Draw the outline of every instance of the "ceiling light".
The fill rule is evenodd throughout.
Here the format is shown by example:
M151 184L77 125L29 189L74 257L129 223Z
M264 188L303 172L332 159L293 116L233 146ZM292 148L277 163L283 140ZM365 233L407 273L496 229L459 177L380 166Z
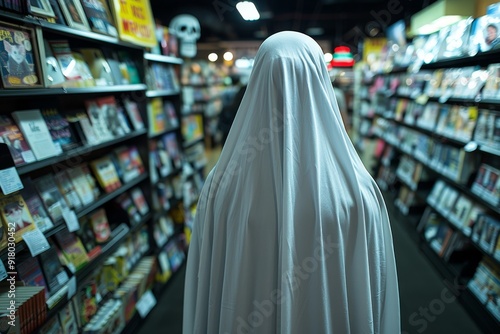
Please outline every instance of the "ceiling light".
M306 29L305 33L310 36L318 36L323 34L324 33L324 29L320 27L311 27L307 29Z
M228 51L229 52L225 52L223 56L223 59L227 61L231 61L233 59L233 55L232 53Z
M209 61L214 62L218 59L218 57L216 53L210 53L208 56Z
M253 2L251 2L247 1L237 2L236 7L237 9L244 20L251 21L257 20L261 17L258 11Z
M330 53L326 53L325 52L324 57L325 62L329 63L330 62L333 60L333 55Z
M475 11L475 1L465 0L438 0L438 1L420 11L411 17L411 33L414 35L427 35L440 30L447 26L453 24L466 17L473 16Z

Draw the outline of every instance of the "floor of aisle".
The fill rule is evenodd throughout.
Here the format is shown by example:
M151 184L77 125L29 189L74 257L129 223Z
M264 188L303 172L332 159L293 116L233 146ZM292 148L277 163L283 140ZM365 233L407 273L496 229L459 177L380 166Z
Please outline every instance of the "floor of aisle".
M458 300L452 301L452 295L448 293L446 284L437 271L417 246L407 228L403 225L407 221L392 219L392 227L398 272L401 306L401 312L402 334L442 334L447 333L462 334L478 334L482 333ZM172 334L180 334L182 330L182 317L185 265L174 276L159 299L158 303L145 320L138 334L147 334L161 332ZM220 151L216 151L209 155L209 166L213 166ZM390 217L398 217L394 207L389 202L387 198Z

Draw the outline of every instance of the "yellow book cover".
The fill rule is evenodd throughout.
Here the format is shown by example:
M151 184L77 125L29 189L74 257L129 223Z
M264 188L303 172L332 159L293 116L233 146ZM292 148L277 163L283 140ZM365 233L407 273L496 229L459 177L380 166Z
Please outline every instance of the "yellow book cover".
M35 229L36 226L27 205L22 196L17 194L0 198L1 217L5 225L5 232L8 236L10 232L14 233L16 243L22 240L22 235L27 232Z

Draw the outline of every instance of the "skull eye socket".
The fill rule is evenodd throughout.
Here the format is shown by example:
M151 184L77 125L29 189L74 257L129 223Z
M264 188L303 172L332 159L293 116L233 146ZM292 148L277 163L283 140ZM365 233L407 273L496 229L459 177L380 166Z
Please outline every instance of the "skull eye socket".
M187 31L187 26L181 26L180 29L180 31L184 32Z

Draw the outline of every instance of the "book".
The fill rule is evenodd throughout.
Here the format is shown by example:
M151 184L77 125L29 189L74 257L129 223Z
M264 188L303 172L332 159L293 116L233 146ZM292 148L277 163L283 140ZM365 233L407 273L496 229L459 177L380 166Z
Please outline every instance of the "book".
M461 229L466 223L473 206L472 202L466 195L460 194L453 207L450 214L456 225Z
M27 257L23 259L20 258L16 266L18 277L26 286L39 286L44 288L45 298L48 298L50 294L49 290L49 286L46 281L42 272L40 264L37 257Z
M102 208L97 210L89 215L89 221L92 228L95 239L98 244L104 243L108 241L111 235L111 231L108 219L105 210Z
M114 85L126 85L130 83L128 78L128 74L126 70L126 65L121 63L119 59L118 54L114 49L107 47L102 47L101 49L107 62L109 65L113 79Z
M500 230L500 221L496 219L489 215L484 215L484 221L479 238L479 243L480 247L488 253L493 255Z
M115 151L122 174L122 179L124 183L126 183L132 180L140 175L144 173L144 166L140 155L136 146L127 147L123 146L116 149Z
M56 316L49 318L45 324L40 328L39 333L42 334L64 334L63 330L60 324L59 320L60 319Z
M71 303L67 303L63 308L60 312L59 310L58 317L64 334L78 334L78 327L75 312L74 314L73 304Z
M164 107L164 111L167 116L168 124L169 128L171 129L179 127L179 122L177 114L175 108L174 104L170 101L166 100L168 101L164 101L163 105Z
M77 210L81 208L83 205L74 186L69 177L66 169L55 174L54 177L55 181L69 208Z
M167 130L167 121L168 123L167 116L163 109L163 100L160 98L153 98L148 101L147 107L149 123L149 135L155 135L161 133Z
M62 72L62 70L57 59L55 57L50 46L50 45L45 38L43 41L43 49L39 52L43 53L41 57L43 64L44 73L45 81L45 86L50 87L59 87L64 86L65 80L66 80ZM58 0L50 0L51 2L54 1L56 2Z
M91 122L89 118L84 110L75 110L67 113L67 118L68 122L75 131L82 145L90 146L98 144L100 140L93 128Z
M136 131L140 130L145 128L145 127L139 108L137 103L126 97L123 101L124 106L129 118L131 123Z
M102 253L102 247L97 243L91 223L89 217L85 215L80 221L80 229L76 232L82 243L86 251L90 261L92 260Z
M131 227L137 224L141 221L141 216L137 208L131 198L129 193L124 193L116 199L116 203L127 213L130 223Z
M0 22L0 33L2 37L2 43L0 43L0 74L3 88L19 88L42 87L42 77L38 49L32 47L37 45L35 30L26 26L21 26L13 25L4 22Z
M96 86L109 86L114 85L113 77L108 63L103 54L101 50L97 48L80 48L79 51L82 55L88 65L92 75L96 83ZM83 3L88 2L88 0L82 0ZM95 1L99 3L99 0Z
M498 33L500 26L500 17L497 15L486 15L476 18L472 24L470 37L469 42L469 55L474 55L479 52L483 52L499 48L500 46L500 39Z
M104 0L81 0L82 6L90 25L91 29L95 32L117 37L118 33L106 1Z
M68 275L62 266L56 250L53 246L47 250L39 255L40 259L41 267L48 285L51 296L58 291L69 281Z
M77 271L88 263L89 259L86 251L80 239L76 234L66 231L62 231L55 234L55 238L62 252L62 253L69 266L70 264Z
M142 215L146 215L149 211L149 206L146 200L142 191L139 187L137 187L131 190L131 196L134 203L141 214Z
M193 114L186 116L182 117L181 131L184 139L187 143L202 139L204 135L203 130L203 119L202 115L198 114Z
M57 148L52 139L51 135L40 110L36 109L32 110L16 111L12 113L12 114L25 138L28 142L37 160L41 160L50 157L55 156L61 153Z
M13 193L12 195L0 198L1 217L9 232L13 227L15 231L15 241L16 243L22 240L22 235L27 232L34 230L36 226L33 219L23 198L20 194Z
M26 177L22 179L24 187L21 191L21 195L24 199L28 207L28 209L34 221L36 226L39 230L43 232L48 230L54 226L54 225L48 213L43 204L41 199L36 190L33 182L30 178Z
M113 131L117 124L114 122L114 118L109 118L110 116L107 111L107 103L113 103L115 97L111 97L109 100L107 97L104 99L98 98L86 100L85 103L87 114L93 129L96 136L100 142L112 140L115 136L114 137Z
M87 165L80 165L75 167L71 168L66 171L80 200L82 203L82 205L89 205L99 197L100 193L95 180L91 174L89 170Z
M78 141L67 119L61 115L57 109L53 108L54 109L42 109L42 115L46 123L52 139L59 153L65 152L73 149L79 146Z
M107 155L90 162L90 166L94 174L103 190L107 193L113 192L122 186L118 173L112 160L110 156Z
M57 222L63 218L63 212L69 209L68 205L56 184L54 178L53 174L48 174L34 180L35 187L41 199L44 206L47 211L53 222Z
M162 141L163 141L166 149L170 158L172 159L174 167L177 169L181 168L182 165L181 154L179 146L177 139L176 133L169 133L162 137Z
M138 68L127 51L120 50L119 52L118 50L118 56L122 64L121 66L125 66L126 67L126 71L128 78L129 84L140 84L141 82L141 77L139 74Z
M0 143L5 143L8 147L15 164L17 165L21 165L25 163L30 163L36 161L35 156L24 136L17 125L9 115L0 115Z

